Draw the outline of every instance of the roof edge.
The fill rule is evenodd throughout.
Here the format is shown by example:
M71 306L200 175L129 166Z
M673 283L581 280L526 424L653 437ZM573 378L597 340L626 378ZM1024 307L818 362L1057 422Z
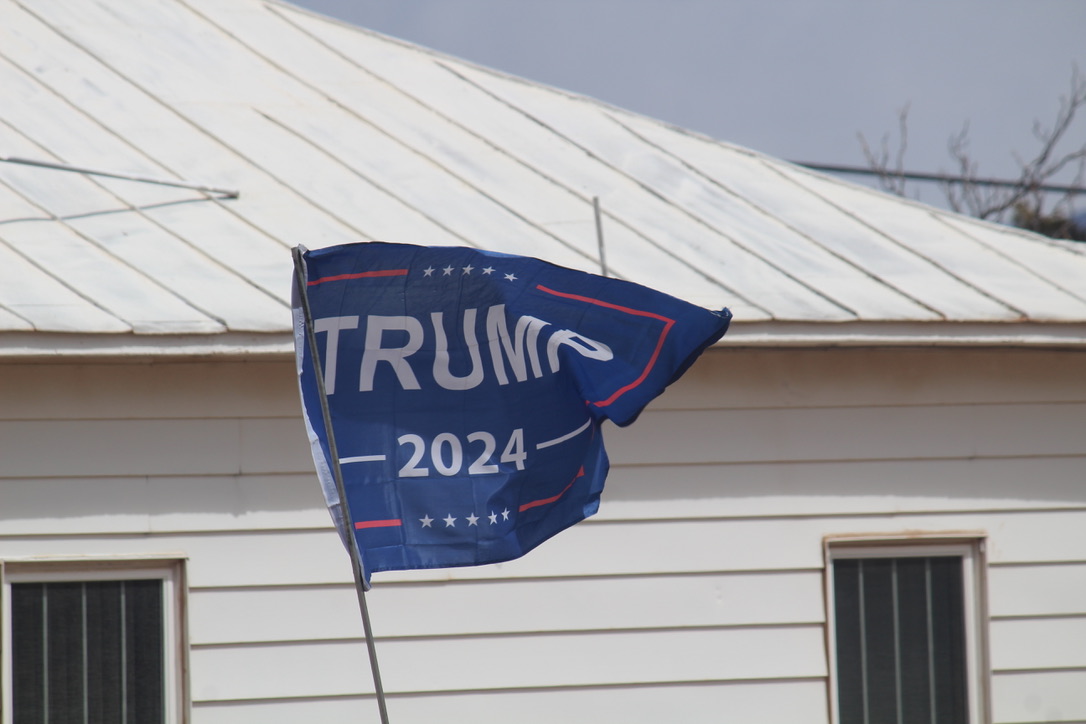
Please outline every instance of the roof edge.
M1086 348L1086 323L922 323L794 322L775 321L771 322L733 322L726 336L714 346L719 348L890 347L904 346L919 347ZM0 361L52 361L132 359L293 359L294 353L293 335L289 332L269 333L229 333L198 335L137 335L14 332L0 334Z
M717 347L881 347L885 346L980 347L1005 347L1086 348L1086 323L976 322L906 322L770 322L734 323Z
M294 358L293 336L290 332L270 333L226 333L199 335L138 335L19 332L0 334L0 361L53 361L131 359L145 358L228 359L254 358Z

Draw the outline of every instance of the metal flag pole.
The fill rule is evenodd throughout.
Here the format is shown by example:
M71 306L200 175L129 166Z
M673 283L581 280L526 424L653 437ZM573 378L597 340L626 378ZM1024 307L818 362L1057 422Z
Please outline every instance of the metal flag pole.
M318 389L323 419L327 437L332 470L346 533L347 545L353 571L355 587L365 635L378 706L382 724L388 724L389 720L365 593L365 583L361 557L354 531L354 526L347 500L327 396L326 390L307 292L307 280L304 272L303 247L297 246L292 249L296 285L298 289L305 322L306 336Z
M598 196L593 196L593 204L595 223L598 243L601 273L604 276L608 276L608 269L606 261L603 232L602 231L602 222L600 205Z

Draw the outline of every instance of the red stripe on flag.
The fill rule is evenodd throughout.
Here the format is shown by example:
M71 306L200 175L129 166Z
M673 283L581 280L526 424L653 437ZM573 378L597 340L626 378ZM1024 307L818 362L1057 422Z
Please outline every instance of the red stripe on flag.
M376 520L357 522L355 524L355 528L359 530L363 529L385 527L396 527L402 525L402 519L387 519L385 520Z
M553 503L560 499L572 486L577 480L585 474L583 465L577 474L571 482L560 492L556 495L549 498L538 500L523 504L519 508L519 512L523 512L529 509Z
M633 315L652 318L664 322L665 324L652 355L646 366L638 378L619 389L606 399L589 403L599 407L608 406L624 394L640 385L647 377L653 368L663 347L667 335L674 324L675 320L655 313L626 307L579 295L555 291L541 285L537 285L537 289L550 294L616 310Z
M344 274L320 278L313 280L307 282L307 286L313 286L327 282L345 280L365 278L400 276L408 275L408 269L391 269L389 270L381 270L349 274Z

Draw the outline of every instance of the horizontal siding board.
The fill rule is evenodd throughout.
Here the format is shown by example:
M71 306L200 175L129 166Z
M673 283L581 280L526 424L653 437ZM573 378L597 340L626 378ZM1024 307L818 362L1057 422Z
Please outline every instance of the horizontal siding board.
M663 722L683 722L687 724L717 724L724 715L727 720L765 724L829 724L825 684L820 681L787 681L696 684L676 684L657 686L633 685L600 688L582 687L533 690L428 694L424 696L390 695L387 700L389 719L395 722L419 722L468 719L476 724L556 724L599 724L603 722L622 722L626 724L659 724ZM195 702L193 716L195 724L233 724L252 721L264 724L296 724L300 721L314 721L323 724L356 724L376 715L377 705L371 696L338 698L233 702Z
M1054 565L1006 566L992 568L988 572L989 606L990 614L995 617L1056 616L1086 613L1086 561L1078 563Z
M476 724L507 724L512 720L520 724L599 724L603 722L622 722L626 724L659 724L663 722L683 722L687 724L717 724L725 714L727 720L768 724L828 724L826 685L820 681L787 681L664 685L656 686L634 685L607 687L566 687L557 689L429 694L422 696L392 695L386 700L390 722L421 722L468 718ZM193 716L195 724L233 724L251 721L266 724L296 724L300 721L314 721L323 724L356 724L376 715L377 705L372 697L338 697L334 698L231 702L195 701Z
M297 417L303 436L297 377L293 360L268 362L165 362L150 364L99 363L95 364L10 364L0 366L0 420L66 420L234 418L243 417Z
M1001 510L1048 508L1083 508L1086 504L1086 486L1081 485L1086 456L946 460L832 461L682 465L613 465L608 478L599 515L603 519L681 518L692 515L715 517L814 516ZM1044 486L1025 485L1029 480L1045 480Z
M377 585L368 595L368 604L377 637L435 636L545 631L574 631L821 623L824 619L822 577L819 572L767 573L464 582L426 585ZM357 638L362 628L355 591L349 586L338 587L194 589L190 598L190 635L193 645Z
M653 404L654 409L691 409L922 406L1001 403L1086 402L1086 378L1082 374L1082 352L1049 350L921 349L748 350L727 348L727 335L723 346L709 350Z
M156 475L226 475L240 473L301 473L313 468L303 424L298 419L262 419L242 420L214 419L209 420L103 420L90 423L75 421L48 421L0 422L0 456L4 461L4 475L10 477L58 477Z
M780 519L717 520L703 519L613 523L590 520L570 528L518 560L484 566L424 571L400 571L375 574L374 582L624 575L741 571L823 570L822 548L825 537L850 536L988 535L988 560L992 565L1086 561L1086 537L1081 534L1086 514L1080 511L1039 512L792 519L785 526ZM33 536L6 536L0 540L4 556L65 555L104 555L142 553L181 554L191 559L190 584L195 587L294 585L344 583L351 580L347 556L331 525L313 530L244 530L187 534L66 535L45 531Z
M0 538L0 555L11 560L45 556L71 558L146 555L166 555L184 558L188 561L187 574L189 585L194 588L210 587L349 584L352 580L349 556L331 526L318 531L237 531L230 533L177 535L161 534L50 537L30 536Z
M1054 617L1031 620L996 620L991 623L989 635L992 668L996 671L1006 671L1048 669L1067 669L1074 668L1086 670L1086 609L1076 617Z
M1086 669L1071 671L1053 671L1022 673L997 673L992 680L992 710L994 724L1007 724L1073 722L1086 721L1086 698L1083 694L1083 687L1086 680Z
M843 408L723 411L677 411L648 409L634 426L605 429L609 452L615 464L644 464L948 458L1060 455L1081 455L1084 447L1080 430L1086 428L1086 402L1060 405L995 405L881 408Z
M1082 509L1086 503L1081 474L1086 458L980 461L908 461L856 463L802 463L791 465L677 466L613 467L596 521L680 520L688 517L726 519L800 517L809 518L895 514L954 513L1037 510ZM123 477L0 477L0 501L6 514L0 520L0 535L97 534L149 532L218 531L325 528L331 523L314 472L307 473L184 476L142 475ZM1023 480L1046 479L1044 488L1026 489ZM948 481L959 481L953 490L947 489Z
M162 532L311 529L331 526L330 520L315 474L305 475L261 475L170 477L31 478L0 479L0 504L4 513L0 519L0 535L73 535Z
M984 350L809 350L769 351L714 349L705 354L651 406L653 410L685 410L964 405L995 403L1055 403L1086 402L1086 386L1080 353L1044 351ZM234 417L243 405L248 416L282 416L300 413L293 359L271 362L230 362L177 364L7 365L0 367L0 419L32 419L48 417L161 417L164 410L177 417Z
M490 637L457 637L416 641L401 639L379 641L382 676L387 693L623 684L627 682L656 683L821 677L827 675L822 626L805 627L713 629L599 633L575 633ZM256 648L194 647L190 655L193 700L249 699L367 693L372 691L364 642L268 645Z
M817 461L1004 458L1083 455L1080 430L1086 427L1086 403L1062 405L969 406L932 408L710 411L646 411L636 425L622 429L609 426L605 433L612 462L617 465L672 465ZM0 448L5 462L4 475L12 477L233 474L239 472L304 472L313 469L304 429L298 417L282 418L187 420L99 420L92 423L64 420L0 421Z

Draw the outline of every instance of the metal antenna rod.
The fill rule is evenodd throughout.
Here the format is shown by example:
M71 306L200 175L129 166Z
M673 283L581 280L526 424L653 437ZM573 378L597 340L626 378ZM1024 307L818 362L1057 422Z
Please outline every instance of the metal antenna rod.
M609 275L605 252L604 239L602 229L602 222L600 205L598 196L593 196L593 205L600 260L601 273L604 277Z
M19 164L88 175L99 176L144 183L189 189L212 194L217 194L226 199L235 199L240 197L240 191L170 180L84 168L61 163L15 157L0 157L0 162Z
M374 639L365 594L365 581L360 552L354 532L354 525L347 500L325 385L307 292L307 280L304 270L303 247L297 246L292 249L295 272L295 282L298 289L305 322L307 340L320 399L322 414L329 447L329 455L347 541L358 602L361 615L380 716L382 724L389 724L384 692L379 669Z

